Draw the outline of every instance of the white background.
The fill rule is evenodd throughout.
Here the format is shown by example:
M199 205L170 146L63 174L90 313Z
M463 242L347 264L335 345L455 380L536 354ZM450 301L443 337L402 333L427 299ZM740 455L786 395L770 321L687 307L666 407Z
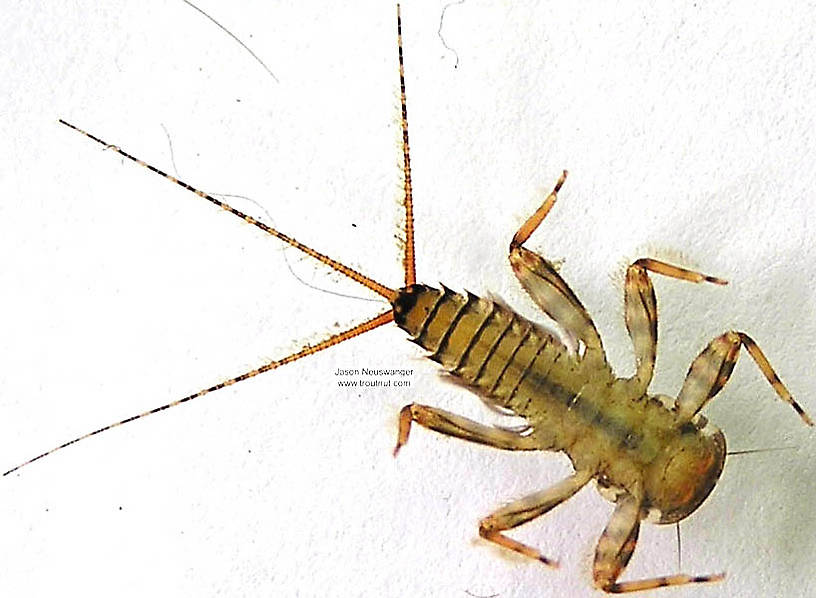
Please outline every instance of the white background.
M199 1L199 5L250 46L275 74L277 82L237 43L181 0L5 3L0 31L0 80L4 85L0 149L0 458L2 471L69 438L197 390L299 348L388 307L309 289L291 273L331 291L369 296L255 230L56 123L64 118L207 191L248 195L269 213L275 226L393 287L402 281L397 240L401 181L394 7L386 3L288 3ZM565 262L561 271L593 314L620 375L633 372L630 342L623 327L621 282L625 265L643 254L673 260L731 281L725 288L657 279L661 336L654 392L677 393L690 361L712 337L732 327L754 336L804 407L816 414L814 193L816 186L814 11L798 3L686 2L658 9L649 2L595 3L468 2L448 7L441 30L442 2L404 2L403 19L416 208L418 279L496 295L534 316L505 261L509 238L566 167L570 172L560 203L529 245ZM489 419L473 396L440 380L435 366L392 325L332 350L178 408L96 437L0 480L0 596L431 596L590 596L593 546L612 509L591 487L543 519L513 533L563 562L558 572L507 554L477 539L477 521L505 501L553 484L570 471L562 456L501 454L417 429L397 461L391 458L399 407L414 400ZM727 388L706 410L735 449L794 446L796 450L732 457L714 494L683 526L683 571L694 574L728 572L723 585L659 590L659 596L801 596L816 583L812 557L816 548L814 437L744 356ZM624 580L677 572L675 528L646 526ZM337 367L413 367L412 389L354 392L336 388Z

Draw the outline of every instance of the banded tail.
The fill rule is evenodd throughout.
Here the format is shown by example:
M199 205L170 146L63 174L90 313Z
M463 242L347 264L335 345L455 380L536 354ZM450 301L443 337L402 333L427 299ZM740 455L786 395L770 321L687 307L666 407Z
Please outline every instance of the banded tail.
M278 360L273 360L246 372L181 398L101 427L76 437L21 463L1 474L7 476L32 463L88 438L120 426L180 405L306 357L387 324L394 319L393 311L389 310L340 333L335 334L316 344L304 346L301 350ZM284 242L370 290L392 303L399 297L399 292L308 246L247 214L142 160L63 119L58 119L60 123L145 168L182 187L253 226ZM408 129L402 44L400 7L397 5L397 28L401 113L403 168L403 204L405 211L403 268L406 287L416 281L415 263L413 210Z

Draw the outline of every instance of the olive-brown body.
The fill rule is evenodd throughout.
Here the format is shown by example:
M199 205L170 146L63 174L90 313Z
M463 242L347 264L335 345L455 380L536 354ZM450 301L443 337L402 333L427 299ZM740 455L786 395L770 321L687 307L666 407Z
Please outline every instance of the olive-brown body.
M285 243L391 302L392 309L301 349L183 397L82 434L5 471L3 476L93 436L194 400L327 349L394 321L446 369L494 408L526 418L529 427L523 431L491 427L429 405L413 403L401 408L395 455L406 442L413 423L449 436L505 450L564 450L576 468L574 473L552 486L506 504L479 522L479 535L494 544L549 565L556 563L535 548L505 534L544 514L570 498L594 477L603 495L615 503L615 509L597 543L592 570L594 586L611 594L723 580L723 574L689 576L681 573L628 581L619 580L635 549L641 519L664 523L678 521L694 511L711 491L722 470L725 456L725 437L699 414L725 385L743 346L782 401L790 405L808 426L815 423L789 393L752 337L733 329L713 339L693 361L676 400L647 393L654 373L657 344L657 302L649 273L694 283L727 284L724 280L649 257L641 257L627 267L624 291L624 315L636 362L636 373L630 378L617 378L607 363L602 342L591 317L552 262L524 246L549 213L568 174L565 170L539 207L520 226L510 241L508 258L514 274L529 296L559 327L568 343L496 301L416 284L412 186L400 15L397 7L403 170L403 289L393 289L274 228L260 220L61 119L60 123Z
M550 332L497 301L417 284L401 289L393 302L395 321L418 344L432 353L429 357L480 395L487 404L525 418L530 426L529 434L541 450L563 451L568 455L577 471L593 471L603 494L614 501L618 488L631 492L641 487L645 506L657 523L676 522L694 511L710 492L722 471L725 455L725 437L702 417L682 426L663 398L641 394L633 380L616 377L605 360L571 350Z

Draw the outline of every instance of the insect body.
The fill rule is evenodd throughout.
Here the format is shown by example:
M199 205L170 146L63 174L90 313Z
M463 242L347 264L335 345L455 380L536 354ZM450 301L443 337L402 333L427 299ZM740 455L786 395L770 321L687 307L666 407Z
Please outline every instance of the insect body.
M525 418L530 424L523 435L486 429L483 435L462 433L472 424L429 407L414 405L404 408L399 446L405 443L412 420L441 432L510 449L566 451L578 471L592 471L605 488L615 488L614 498L627 488L639 486L646 497L644 507L655 509L660 523L676 522L692 512L708 495L722 470L725 456L725 440L720 432L700 419L686 424L660 400L643 395L636 381L616 378L603 361L596 361L591 354L582 358L572 353L551 334L495 302L417 285L408 289L396 302L397 320L438 361L492 405Z
M647 394L654 367L657 333L657 307L649 271L692 282L724 283L718 279L645 257L628 268L625 291L625 317L637 358L637 373L631 378L616 378L607 363L601 340L588 314L551 263L523 246L548 214L565 179L566 172L538 210L520 228L510 243L510 263L518 279L536 303L562 327L566 341L540 328L497 301L417 284L414 267L412 202L404 82L401 77L406 220L403 288L392 289L318 252L249 215L145 163L122 150L84 132L90 138L161 175L372 290L390 302L392 309L322 342L185 397L80 436L7 471L5 475L65 447L112 428L176 406L292 362L394 321L438 362L491 406L525 417L529 426L522 431L493 428L430 406L411 404L402 409L396 451L405 445L413 422L441 433L501 449L565 451L572 461L576 472L557 485L512 503L482 520L478 533L489 541L548 564L555 562L534 548L510 538L505 532L541 515L567 499L593 479L617 507L597 546L593 571L596 586L612 593L720 579L718 575L689 576L680 574L632 582L617 581L633 552L641 520L649 518L663 524L678 521L695 510L710 493L723 467L725 438L698 413L727 381L742 346L748 351L781 398L793 406L807 424L813 424L787 391L754 341L742 332L728 332L712 341L694 362L676 402Z
M479 533L488 540L551 565L552 561L537 550L501 533L536 518L570 497L591 479L596 479L602 493L616 504L615 513L597 545L593 577L598 588L615 593L723 579L721 575L676 575L626 582L617 581L633 552L642 518L661 524L678 522L694 511L711 492L723 468L726 452L724 435L698 412L727 382L741 346L745 347L779 395L794 408L809 426L814 422L791 397L754 341L742 332L728 332L713 340L693 363L676 402L646 394L654 368L657 333L656 299L648 270L692 282L726 283L722 280L648 258L638 260L628 268L625 295L627 325L639 361L633 378L616 378L607 364L599 335L585 310L550 262L521 246L549 211L566 176L566 171L540 209L523 225L510 243L510 261L520 281L537 304L578 342L582 352L571 351L554 336L497 302L420 285L407 286L392 300L395 321L440 364L494 406L525 418L529 426L522 432L490 428L448 412L424 405L409 405L402 410L397 451L407 440L412 422L455 437L507 450L555 450L567 452L576 472L557 486L515 501L481 521Z

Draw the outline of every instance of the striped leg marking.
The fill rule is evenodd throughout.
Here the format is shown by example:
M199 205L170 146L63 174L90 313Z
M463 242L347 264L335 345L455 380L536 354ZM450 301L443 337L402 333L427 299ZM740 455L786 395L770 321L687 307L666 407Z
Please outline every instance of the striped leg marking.
M518 553L539 561L551 567L557 567L558 563L542 554L536 549L505 536L501 532L517 527L538 517L548 512L571 497L587 483L592 477L592 471L579 471L555 485L545 490L535 493L511 503L482 520L479 526L479 535L485 539Z
M624 582L616 582L628 563L636 546L638 536L641 511L641 501L630 494L625 494L618 499L615 510L597 545L593 569L593 575L595 586L609 593L624 593L670 586L718 581L724 579L724 574L693 576L681 574Z
M634 346L637 367L635 378L642 393L646 391L652 379L656 356L657 334L657 304L654 289L648 271L695 283L706 282L717 284L727 284L724 280L649 258L642 258L631 264L627 270L625 285L625 318L627 329Z
M414 403L406 406L400 411L398 440L393 452L395 457L408 439L412 423L415 422L424 427L445 435L505 450L540 450L539 444L529 436L524 436L512 431L485 425L444 410Z
M510 244L509 260L516 276L535 303L561 326L576 340L580 340L588 352L605 360L601 339L590 316L577 297L558 273L552 263L532 251L521 246L537 228L547 215L557 199L557 193L566 179L567 174L565 170L552 191L534 214L527 219L514 236Z
M762 351L752 338L741 332L729 331L713 340L692 363L676 402L676 407L681 421L688 421L704 407L723 387L727 383L738 358L740 346L744 346L779 397L793 408L807 425L814 426L813 420L794 399L779 378Z
M657 335L657 310L656 297L653 285L645 268L635 262L627 269L624 294L625 314L626 327L633 344L636 360L636 370L635 377L640 388L644 393L652 380L656 357Z

